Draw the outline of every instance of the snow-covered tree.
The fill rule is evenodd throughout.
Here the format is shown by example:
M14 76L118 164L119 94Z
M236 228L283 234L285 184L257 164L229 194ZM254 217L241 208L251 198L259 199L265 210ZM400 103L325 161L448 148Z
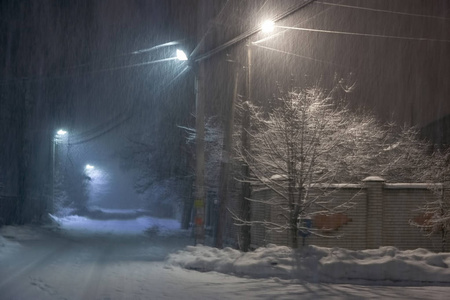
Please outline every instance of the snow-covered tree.
M443 152L439 151L434 152L431 158L433 164L432 168L425 169L422 175L425 180L431 180L442 183L442 186L434 186L433 191L436 197L425 202L423 206L418 208L419 216L411 220L410 219L410 224L417 227L425 233L425 235L431 237L437 234L440 235L442 252L447 251L447 237L450 230L450 151L448 150Z
M274 230L288 230L291 246L296 247L298 230L312 230L299 227L298 221L310 217L314 214L327 214L343 212L352 206L351 199L346 203L334 203L330 200L324 201L322 195L318 195L318 186L326 186L333 183L352 182L359 182L368 175L386 176L391 182L399 178L414 177L414 170L420 170L421 162L425 162L426 153L413 131L405 128L400 130L391 125L382 126L369 114L352 112L340 101L336 101L321 88L313 87L306 89L292 89L287 92L280 90L272 103L271 111L267 111L262 107L251 106L252 126L249 131L251 143L251 152L238 146L238 157L251 167L251 176L248 180L255 184L263 185L274 192L278 197L271 199L249 199L277 207L280 212L279 219L284 221L277 222L261 221L262 225ZM238 224L247 226L249 222L236 217Z
M142 200L142 206L151 211L155 216L162 217L175 217L179 211L181 204L189 182L184 173L184 161L180 158L173 158L180 149L174 147L169 140L165 145L158 142L156 134L152 132L144 134L140 133L129 137L128 142L121 152L121 168L133 174L134 189L140 196Z

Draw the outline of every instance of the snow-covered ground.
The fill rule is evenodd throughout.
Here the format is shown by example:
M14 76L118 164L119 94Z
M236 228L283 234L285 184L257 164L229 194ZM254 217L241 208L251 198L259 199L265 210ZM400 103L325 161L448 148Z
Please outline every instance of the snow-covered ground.
M296 252L289 248L272 245L249 253L244 253L228 248L221 250L205 246L192 246L189 232L179 231L179 222L142 216L136 219L97 220L76 216L54 219L56 226L46 228L25 226L19 227L8 226L0 228L0 299L187 299L315 299L319 298L346 299L372 298L377 299L447 299L450 292L450 255L445 253L435 254L422 249L403 251L390 247L364 251L352 251L309 246Z

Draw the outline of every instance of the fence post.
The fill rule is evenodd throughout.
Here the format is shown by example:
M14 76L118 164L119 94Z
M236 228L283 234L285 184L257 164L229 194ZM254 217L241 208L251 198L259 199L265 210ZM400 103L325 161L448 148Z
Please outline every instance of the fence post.
M367 211L366 232L366 248L377 248L382 245L383 241L382 237L383 217L383 188L385 181L383 178L376 176L369 176L363 180L367 193L367 203L366 207Z

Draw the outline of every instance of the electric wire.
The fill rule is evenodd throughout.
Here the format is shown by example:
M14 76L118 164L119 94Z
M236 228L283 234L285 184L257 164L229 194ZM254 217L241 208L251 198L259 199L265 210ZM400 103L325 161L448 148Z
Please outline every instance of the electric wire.
M343 67L349 69L351 69L351 67L336 63L319 59L314 58L293 53L285 51L270 47L257 44L251 44L254 45L256 47L272 51L282 53L287 55L296 57L304 59L310 60L321 63L328 64L336 66Z
M408 16L415 17L428 18L444 20L449 21L450 19L448 18L436 16L419 14L409 13L404 12L394 11L379 9L365 7L349 5L340 4L336 3L324 2L319 2L322 4L331 6L335 6L354 9L370 11L375 12L392 14Z
M74 74L70 74L55 76L37 76L7 79L0 80L0 86L6 85L10 82L16 82L42 80L55 80L86 75L111 71L119 70L129 68L137 67L172 60L176 60L176 57L168 58L134 64L108 68L96 70ZM104 60L126 56L147 53L165 47L175 46L180 44L180 41L171 41L148 48L134 51L126 53L116 55L103 58ZM97 62L91 62L69 67L60 71L63 72L81 68L93 65L93 64Z
M415 14L400 12L385 10L375 9L363 7L348 5L340 4L344 1L342 0L338 3L331 3L327 2L317 1L313 4L319 5L324 4L330 6L326 9L308 19L298 23L293 26L298 26L305 23L313 18L314 18L330 9L334 7L342 7L351 8L376 12L385 13L395 14L408 16L417 17L429 18L445 20L450 20L450 19L442 17L433 16L427 15ZM286 29L254 42L255 43L260 43L269 40L286 32L290 29ZM447 40L437 40L435 41L447 42ZM433 39L428 39L431 40Z
M294 25L295 26L299 26L308 22L323 14L329 10L333 8L333 7L330 6L313 15L304 20L302 20ZM277 32L266 37L255 42L253 42L254 44L259 43L275 38L275 37L283 34L289 30L283 30L279 32ZM345 0L342 0L338 2L341 3Z
M408 37L400 36L394 36L378 34L361 33L341 31L337 31L320 29L305 28L299 27L277 26L279 28L291 30L305 31L314 32L334 34L348 35L353 36L378 37L377 38L399 39L404 40L420 41L437 42L442 42L446 43L450 42L450 40L433 39L427 38Z
M88 142L104 135L124 124L130 120L131 120L137 109L135 105L132 105L126 112L120 113L114 116L108 120L95 127L78 134L71 137L69 144L74 145L82 144ZM179 78L187 71L191 68L189 66L185 66L174 78L169 81L164 85L160 86L159 89L154 92L154 97L158 97L162 94Z

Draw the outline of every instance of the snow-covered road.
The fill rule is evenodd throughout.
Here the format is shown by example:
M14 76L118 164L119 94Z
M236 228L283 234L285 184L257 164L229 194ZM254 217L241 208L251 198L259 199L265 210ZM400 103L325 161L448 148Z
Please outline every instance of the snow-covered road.
M275 278L263 279L245 278L213 272L200 272L184 269L167 264L165 259L168 254L182 248L191 242L185 233L157 236L139 234L130 232L124 233L99 232L86 234L86 227L82 231L61 229L54 231L30 227L2 228L0 244L0 299L36 300L71 299L243 299L313 299L321 298L334 299L448 299L450 288L445 286L381 286L338 284L295 283Z

